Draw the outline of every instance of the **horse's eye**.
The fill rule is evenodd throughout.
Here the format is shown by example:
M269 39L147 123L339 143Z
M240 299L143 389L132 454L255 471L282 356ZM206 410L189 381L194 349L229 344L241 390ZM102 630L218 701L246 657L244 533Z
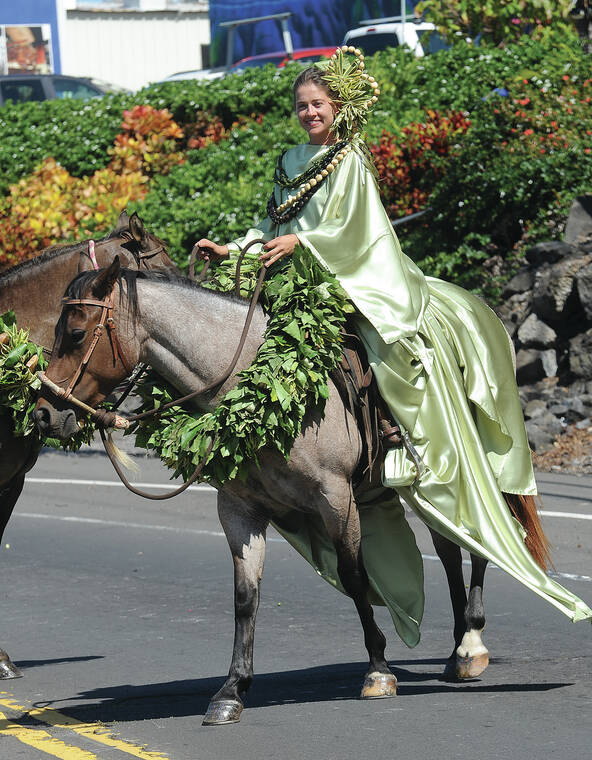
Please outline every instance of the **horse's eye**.
M73 345L77 346L83 343L86 335L86 331L82 329L78 328L74 328L70 333L70 337Z

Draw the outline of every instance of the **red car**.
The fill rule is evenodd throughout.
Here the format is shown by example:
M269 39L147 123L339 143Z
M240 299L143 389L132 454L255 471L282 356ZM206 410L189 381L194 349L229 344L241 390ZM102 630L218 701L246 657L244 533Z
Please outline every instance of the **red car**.
M313 63L325 57L329 57L337 50L337 46L329 47L305 48L295 49L291 58L287 55L286 51L275 52L246 57L233 64L230 70L231 74L251 67L261 67L269 63L273 64L279 68L283 68L291 59L304 64Z

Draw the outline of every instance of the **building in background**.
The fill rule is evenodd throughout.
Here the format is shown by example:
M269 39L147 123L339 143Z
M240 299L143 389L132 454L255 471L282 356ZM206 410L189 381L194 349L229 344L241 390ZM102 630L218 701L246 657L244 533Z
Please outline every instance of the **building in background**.
M24 71L50 72L101 79L134 90L181 70L198 69L207 66L210 37L209 4L207 0L0 0L0 73L17 74Z
M228 28L220 23L274 14L291 13L287 23L294 48L325 47L340 44L347 30L356 27L362 19L399 15L403 1L410 16L418 0L65 0L64 0L0 0L0 73L18 73L22 70L58 73L95 78L134 90L178 72L222 65L226 62ZM236 26L232 40L231 61L254 55L285 50L285 42L281 24L277 19Z
M135 90L178 71L203 68L208 65L207 57L210 39L209 4L206 0L181 1L177 0L125 0L121 2L101 2L86 0L58 0L64 7L64 22L61 40L62 64L64 73L90 76Z

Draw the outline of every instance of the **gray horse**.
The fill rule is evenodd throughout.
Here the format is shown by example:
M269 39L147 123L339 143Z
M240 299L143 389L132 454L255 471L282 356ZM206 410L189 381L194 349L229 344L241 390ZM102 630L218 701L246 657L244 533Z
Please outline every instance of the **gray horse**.
M253 640L268 523L280 524L295 513L320 519L336 556L337 577L343 589L353 600L361 621L370 662L361 693L362 699L395 695L397 682L384 657L386 639L374 620L369 579L363 559L360 512L352 482L364 448L355 421L345 408L336 388L332 383L323 416L311 408L287 463L277 451L262 449L259 467L252 465L246 481L231 481L218 489L218 513L232 553L235 585L235 641L228 679L212 699L203 723L218 724L239 721L244 697L253 677ZM103 272L82 274L71 283L66 296L84 302L65 307L58 327L59 353L52 359L46 375L56 382L75 373L89 345L100 313L97 302L114 297L112 313L128 363L145 362L183 394L211 383L229 365L245 321L248 303L198 287L189 282L120 270L116 262ZM436 546L445 558L455 613L455 637L460 656L482 671L487 664L487 652L480 637L484 622L480 588L486 561L478 562L468 606L465 594L459 548L436 536ZM123 370L115 360L108 340L99 341L74 391L75 398L96 407L121 379ZM42 432L67 438L77 429L76 411L45 392L36 409L36 421ZM262 341L267 321L262 310L258 308L235 372L213 398L196 400L204 408L212 408L236 381L236 374L250 365Z

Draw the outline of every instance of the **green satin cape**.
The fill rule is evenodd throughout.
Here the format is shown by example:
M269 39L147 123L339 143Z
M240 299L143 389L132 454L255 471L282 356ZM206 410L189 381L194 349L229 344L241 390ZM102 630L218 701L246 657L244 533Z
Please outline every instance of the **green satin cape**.
M380 200L377 186L361 155L353 150L324 182L296 219L277 228L267 221L230 246L232 252L254 237L271 238L293 232L327 269L334 273L358 309L357 326L375 373L382 396L422 457L425 469L417 481L415 468L404 449L389 450L383 467L383 483L393 488L426 524L472 552L487 558L574 620L592 619L592 609L540 570L524 546L524 531L510 514L501 492L536 495L536 484L514 374L510 339L498 318L480 299L450 283L427 277L404 255ZM383 553L384 539L375 545L363 535L362 549L366 566L376 550L384 556L371 559L380 582L370 581L375 592L389 608L398 631L408 646L418 642L423 595L420 574L414 581L418 552L408 528L399 532L385 520L384 530L392 542L392 552ZM335 562L327 560L331 550L318 527L303 527L304 516L294 518L289 530L276 526L324 577L339 588ZM297 176L326 148L304 144L286 152L283 165L289 177ZM400 550L408 569L401 577L388 566ZM385 503L381 503L369 522L385 514ZM275 189L277 204L286 199L279 187ZM367 509L361 510L362 523L369 513Z

